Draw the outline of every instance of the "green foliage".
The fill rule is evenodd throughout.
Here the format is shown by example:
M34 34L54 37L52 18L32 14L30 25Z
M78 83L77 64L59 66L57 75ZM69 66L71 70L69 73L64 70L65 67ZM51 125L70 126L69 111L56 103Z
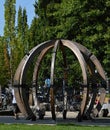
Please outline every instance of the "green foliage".
M0 78L0 84L4 84L6 80L10 80L11 76L13 78L14 75L19 63L25 54L31 49L38 44L48 40L53 39L60 38L67 39L78 42L86 47L94 53L99 60L103 66L109 77L110 77L110 68L109 70L110 62L110 44L109 46L110 38L110 1L108 0L79 0L36 0L34 5L35 9L36 17L33 18L30 28L28 27L27 20L27 15L26 10L19 7L17 21L17 25L15 28L15 22L16 12L15 8L16 0L6 0L4 5L5 11L5 16L4 37L0 38L0 52L0 59L3 59L0 63L0 72L4 73ZM77 75L79 80L81 77L81 72L79 64L75 56L72 55L74 54L65 47L65 51L67 55L67 60L70 70L70 76L69 80L70 86ZM51 50L46 56L44 61L42 61L42 68L40 71L40 78L46 78L46 71L48 67L48 62L50 66L52 53ZM58 77L61 70L62 66L61 62L63 62L62 55L61 51L57 53L57 57L56 68L57 68L56 77ZM32 76L31 69L35 66L33 64L28 73L31 81Z
M4 35L4 40L2 41L4 53L3 52L4 62L3 76L5 75L4 81L2 81L2 84L4 84L10 81L13 85L13 80L15 72L18 66L18 65L23 57L28 51L28 40L29 42L27 19L26 9L21 10L23 9L20 7L19 6L18 17L18 24L16 28L15 23L16 12L15 8L16 0L6 0L4 6L5 13L5 18Z
M5 82L6 78L5 80L6 74L5 68L4 64L5 66L4 55L4 47L3 42L4 44L3 39L4 38L0 37L0 74L1 72L0 79L0 85L2 85L3 86L6 81Z
M110 54L109 56L110 47L108 46L110 41L110 14L109 12L110 8L110 4L109 0L100 0L96 1L88 0L80 1L82 0L72 0L64 1L66 0L54 1L56 0L51 1L47 0L48 1L39 1L35 3L35 8L37 17L36 22L37 20L37 27L38 25L36 32L39 32L37 36L37 40L39 37L39 43L43 41L44 40L45 41L49 39L60 38L72 40L81 43L94 53L99 60L103 66L109 77L110 77L109 65L110 63Z
M13 57L14 55L13 50L15 46L14 43L15 45L15 16L16 12L15 7L16 0L6 0L4 5L5 11L4 15L5 17L4 35L4 43L3 41L4 47L4 55L5 59L4 63L5 67L5 70L8 70L6 71L4 71L5 76L6 74L5 84L7 81L11 81L11 83L12 83L14 72L14 64Z

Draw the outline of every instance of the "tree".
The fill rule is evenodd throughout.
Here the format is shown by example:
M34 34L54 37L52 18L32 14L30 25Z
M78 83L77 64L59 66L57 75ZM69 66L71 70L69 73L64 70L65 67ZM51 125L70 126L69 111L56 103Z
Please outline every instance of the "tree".
M45 0L45 2L42 0L38 0L35 4L35 11L37 16L37 27L40 29L35 31L41 33L37 33L37 39L39 36L39 41L43 39L44 41L47 40L55 38L62 38L72 40L81 43L94 53L101 63L104 68L107 72L110 78L109 64L110 64L109 60L110 58L109 51L110 53L109 44L110 34L109 36L110 30L110 1L108 0L97 0L99 1L91 0L83 0L85 1L77 0L67 0L69 1L61 0Z
M17 63L21 61L20 60L27 52L29 48L27 47L29 46L28 43L29 45L28 38L28 31L27 16L26 10L24 7L23 11L21 7L19 7L18 14L18 18L17 22L18 20L17 27L17 47L19 55L18 58L20 58Z
M7 44L4 44L4 38L2 37L0 37L0 74L1 72L0 79L0 85L3 86L4 86L7 81L6 82L6 78L7 80L10 75L11 74L7 73L7 71L9 67L8 65L10 64L8 62L10 61L6 58L8 57L7 54L6 48L8 48L4 46ZM7 74L7 75L6 76L6 74Z
M14 64L13 57L14 56L13 51L15 44L15 16L16 12L15 7L16 0L5 0L5 5L4 3L5 11L5 19L4 34L4 54L6 61L5 59L5 64L3 64L7 66L5 66L5 70L7 70L5 73L5 75L9 75L10 72L10 76L5 80L10 80L12 85L14 72L13 69Z

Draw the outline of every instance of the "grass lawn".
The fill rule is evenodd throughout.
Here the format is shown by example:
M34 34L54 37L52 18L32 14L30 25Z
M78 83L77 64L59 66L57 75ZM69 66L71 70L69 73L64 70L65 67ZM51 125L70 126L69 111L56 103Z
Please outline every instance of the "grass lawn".
M33 125L19 124L0 124L0 130L110 130L110 127L108 126L78 126L73 124L59 125L61 124L57 125Z

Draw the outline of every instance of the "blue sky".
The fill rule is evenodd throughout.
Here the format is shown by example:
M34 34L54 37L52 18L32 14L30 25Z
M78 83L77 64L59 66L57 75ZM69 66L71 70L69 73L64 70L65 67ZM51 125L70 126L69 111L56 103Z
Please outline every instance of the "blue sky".
M32 20L35 15L34 10L34 6L33 5L35 2L35 0L16 0L16 10L17 12L20 5L22 8L26 8L28 19L28 25L30 25ZM0 0L0 36L4 35L3 34L4 24L4 4L5 0ZM16 15L17 17L17 14Z

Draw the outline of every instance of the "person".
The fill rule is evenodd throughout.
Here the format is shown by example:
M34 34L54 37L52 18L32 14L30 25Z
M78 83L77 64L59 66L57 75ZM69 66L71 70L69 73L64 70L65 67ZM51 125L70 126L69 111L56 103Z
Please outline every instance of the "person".
M46 78L45 81L45 85L44 85L47 91L47 100L49 103L49 98L50 86L50 78Z
M45 80L45 86L46 88L50 88L50 79L48 78L46 79Z
M15 97L15 93L13 87L12 89L12 99L13 111L14 117L16 120L20 118L19 117L18 114L19 110Z

